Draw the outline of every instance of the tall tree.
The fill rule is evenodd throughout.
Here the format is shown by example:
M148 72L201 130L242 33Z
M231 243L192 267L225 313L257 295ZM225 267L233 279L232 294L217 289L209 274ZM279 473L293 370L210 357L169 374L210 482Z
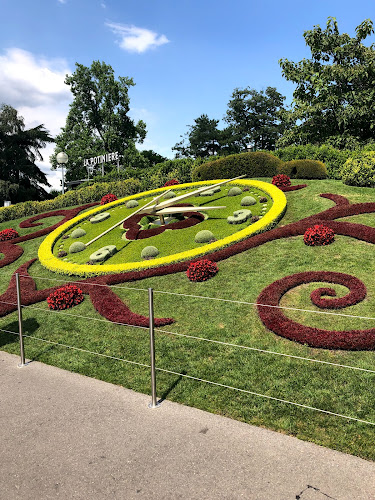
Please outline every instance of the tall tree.
M56 154L61 151L65 151L70 159L67 165L67 179L72 180L85 177L87 173L83 163L83 159L100 155L109 152L119 151L122 155L127 148L138 142L143 142L146 135L146 124L141 120L135 123L128 115L130 108L129 88L135 84L131 78L121 76L116 80L113 68L103 62L95 61L89 67L76 63L76 71L70 76L66 76L65 83L69 85L74 98L67 117L66 124L61 133L57 136L55 152L50 158L54 169L57 165Z
M203 114L194 120L194 124L188 126L189 130L182 139L182 141L178 143L171 149L176 151L176 158L186 157L201 158L224 153L229 149L227 142L228 138L224 131L218 129L219 120L209 118L207 114Z
M43 199L48 195L42 186L49 186L46 176L36 164L36 162L44 160L40 151L48 143L54 141L42 124L30 129L25 129L24 119L19 115L16 109L8 105L3 104L0 108L0 179L9 183L18 185L18 195L17 202L18 198L31 199Z
M311 58L296 63L283 58L279 61L283 76L296 84L290 117L295 124L282 138L280 145L313 143L320 144L328 141L339 147L345 147L348 141L356 140L360 142L375 138L375 45L366 46L362 42L374 32L372 20L368 19L362 22L356 29L356 37L351 37L346 33L340 34L336 19L331 17L327 19L326 29L322 30L320 26L316 26L311 30L305 31L303 35L307 45L311 51Z
M265 91L259 92L248 87L244 89L236 88L233 92L230 100L228 104L228 109L224 119L232 128L234 141L243 151L249 144L255 149L266 149L271 150L275 149L275 144L283 129L282 114L284 98L274 87L267 87Z

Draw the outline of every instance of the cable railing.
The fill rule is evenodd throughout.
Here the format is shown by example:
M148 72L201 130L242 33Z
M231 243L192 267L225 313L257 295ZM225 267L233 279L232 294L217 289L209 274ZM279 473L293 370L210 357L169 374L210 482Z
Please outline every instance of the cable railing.
M18 320L18 332L0 328L0 332L11 334L19 337L21 361L20 366L26 366L23 338L25 338L81 352L88 354L118 361L150 370L151 382L151 408L155 408L160 405L157 400L156 385L156 372L165 373L191 380L235 391L257 397L337 417L370 425L375 425L375 422L340 413L263 393L258 391L241 388L173 370L166 369L155 365L155 333L162 335L169 335L189 340L209 343L220 346L273 356L279 356L305 362L309 362L361 372L371 375L375 374L375 370L355 366L290 354L208 338L181 333L155 327L154 314L154 293L166 294L203 300L204 299L221 301L243 305L259 306L258 303L170 292L143 288L117 287L121 288L148 292L149 327L119 322L114 322L99 318L62 311L57 311L32 305L21 304L21 298L20 277L27 278L37 278L16 273L16 280L17 302L0 301L2 303L17 306ZM150 363L145 363L131 360L118 356L103 353L23 333L22 310L34 310L46 313L54 312L66 317L86 319L86 320L103 322L120 326L148 330L150 339ZM336 314L323 311L317 311L279 306L272 306L282 309L302 311L307 313ZM355 319L375 320L375 318L352 315L343 315ZM91 283L86 282L85 285L100 286L109 286L105 284ZM53 279L39 277L46 280L53 281Z

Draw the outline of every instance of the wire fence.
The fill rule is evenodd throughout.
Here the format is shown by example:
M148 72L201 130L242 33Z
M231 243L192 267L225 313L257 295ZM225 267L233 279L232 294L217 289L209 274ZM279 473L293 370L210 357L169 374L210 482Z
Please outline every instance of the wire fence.
M219 303L235 304L239 306L254 306L275 307L289 311L296 311L311 314L325 314L330 316L335 315L348 318L373 321L375 318L367 316L344 314L281 306L272 306L252 302L171 292L144 288L111 285L111 288L144 292L148 292L148 315L150 319L148 327L123 322L109 321L103 318L78 314L70 311L56 311L31 304L27 305L21 303L21 294L20 277L67 283L66 280L57 280L50 278L23 275L16 273L17 302L0 301L0 304L5 304L17 307L18 319L18 331L0 328L0 332L18 336L20 344L21 366L26 365L23 341L24 338L100 357L117 361L150 370L152 400L149 406L153 408L158 407L156 385L156 372L169 374L200 383L227 389L254 397L276 402L332 416L373 426L375 425L375 421L326 409L260 392L256 390L251 390L189 374L184 370L174 370L160 367L155 365L155 333L161 337L171 337L183 339L193 342L205 343L237 351L258 353L264 355L315 364L315 366L324 366L353 371L364 375L371 376L375 374L375 370L368 368L292 354L210 338L178 332L163 328L155 328L154 313L154 294L170 295L184 299L197 299L201 301L215 301ZM61 317L83 319L89 322L93 321L149 331L149 362L136 361L118 356L102 353L92 350L23 333L23 311L35 311L39 313L47 314L54 313ZM85 285L106 287L109 285L85 281ZM167 364L172 361L164 356L163 361ZM70 283L79 283L79 281L73 281Z

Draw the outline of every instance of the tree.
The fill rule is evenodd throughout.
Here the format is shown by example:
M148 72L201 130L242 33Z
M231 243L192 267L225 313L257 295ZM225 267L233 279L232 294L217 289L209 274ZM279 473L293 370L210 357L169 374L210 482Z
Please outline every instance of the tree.
M307 46L311 49L311 58L296 63L283 58L279 61L283 76L297 85L293 95L294 99L290 117L295 125L287 132L279 143L281 146L293 144L320 144L328 142L339 147L344 147L349 143L362 142L375 138L375 54L374 45L365 46L362 42L374 32L372 20L368 19L362 22L356 29L356 35L353 39L346 33L340 34L336 19L329 17L324 31L318 26L303 33Z
M47 193L42 186L49 186L46 176L36 164L36 161L43 161L40 149L44 148L48 142L54 141L42 124L30 129L25 129L24 120L13 107L3 104L0 108L0 179L12 186L11 191L14 201L21 199L42 199L47 197ZM14 195L15 190L14 185L17 185L17 193Z
M200 157L202 158L222 153L227 148L223 141L223 137L227 138L222 131L218 129L219 120L209 118L207 114L203 114L194 120L194 125L189 125L189 132L185 134L185 137L171 149L177 151L176 158L189 157L197 158Z
M86 169L83 165L83 159L97 156L105 153L118 151L121 155L136 142L143 142L146 135L146 124L141 120L136 123L127 115L130 109L129 87L134 86L133 79L121 76L116 80L112 67L102 62L94 61L89 68L76 62L76 71L71 75L65 77L65 83L69 85L74 98L64 127L56 139L56 147L53 155L50 159L54 169L57 165L56 154L61 151L65 151L70 159L67 165L67 180L79 179L87 175Z
M283 103L285 99L274 87L267 87L265 91L259 92L248 87L244 89L236 88L233 92L230 100L228 104L228 109L226 113L225 120L232 128L233 134L233 140L240 150L245 150L249 144L255 149L264 149L271 150L275 149L275 144L283 129L282 113L283 109Z
M169 159L152 150L143 150L139 153L148 161L148 166L152 167L153 166L159 163L161 163L168 160Z

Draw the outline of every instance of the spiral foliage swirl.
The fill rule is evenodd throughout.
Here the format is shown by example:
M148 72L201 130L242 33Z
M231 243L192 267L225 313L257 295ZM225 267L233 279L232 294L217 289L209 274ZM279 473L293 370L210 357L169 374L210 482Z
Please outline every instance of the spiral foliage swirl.
M347 274L324 271L304 272L288 276L274 282L263 290L259 296L257 302L258 313L262 321L267 328L277 334L291 340L317 348L355 350L371 350L375 348L375 328L367 330L331 331L302 325L288 318L280 307L280 301L284 294L293 288L310 282L327 282L342 285L348 288L349 292L345 296L340 298L328 299L323 296L335 297L336 293L333 288L320 288L313 291L310 296L313 303L320 308L329 309L338 309L357 304L366 297L366 287L360 280Z

